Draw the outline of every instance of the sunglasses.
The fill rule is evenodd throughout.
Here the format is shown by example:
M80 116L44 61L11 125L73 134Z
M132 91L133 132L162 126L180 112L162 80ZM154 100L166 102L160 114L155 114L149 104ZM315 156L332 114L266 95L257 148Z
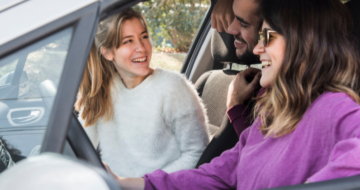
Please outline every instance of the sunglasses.
M258 37L258 41L262 40L263 42L264 47L267 47L269 45L270 41L270 36L272 33L276 33L276 31L265 28L264 28L262 32L259 32Z

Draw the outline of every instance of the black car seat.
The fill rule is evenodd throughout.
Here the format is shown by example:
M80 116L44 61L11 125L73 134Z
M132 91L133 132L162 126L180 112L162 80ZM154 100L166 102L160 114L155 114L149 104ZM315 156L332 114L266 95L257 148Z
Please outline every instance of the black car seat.
M211 42L211 50L214 61L214 70L209 71L201 75L195 84L199 94L200 95L207 110L209 121L208 125L211 136L213 137L211 141L198 162L196 168L205 163L209 163L213 158L219 156L224 151L234 147L238 140L237 134L229 120L226 113L227 110L226 105L227 93L229 85L234 77L239 71L235 71L230 69L222 69L225 64L234 64L232 63L248 65L254 63L259 63L259 60L247 60L246 62L237 58L236 54L236 50L233 44L234 42L234 37L224 32L220 33L213 28Z

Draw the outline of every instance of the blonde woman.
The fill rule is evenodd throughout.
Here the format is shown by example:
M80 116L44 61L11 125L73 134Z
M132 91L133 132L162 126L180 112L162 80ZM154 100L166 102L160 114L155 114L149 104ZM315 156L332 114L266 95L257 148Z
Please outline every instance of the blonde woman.
M75 108L80 111L79 118L95 148L100 147L102 160L106 162L118 176L138 177L158 169L162 169L168 172L194 168L198 160L209 141L206 125L206 114L203 106L192 84L181 75L177 73L157 68L153 69L149 67L152 51L147 26L143 17L132 9L128 9L100 23L80 88Z

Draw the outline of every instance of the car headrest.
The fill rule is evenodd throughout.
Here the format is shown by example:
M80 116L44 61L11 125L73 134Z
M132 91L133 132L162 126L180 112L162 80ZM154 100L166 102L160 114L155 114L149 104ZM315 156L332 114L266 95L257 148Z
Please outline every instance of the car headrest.
M212 29L211 46L211 51L214 61L222 63L231 63L246 64L246 65L254 63L259 63L259 61L257 60L252 60L254 61L248 60L243 60L239 59L236 55L236 49L234 45L234 39L233 35L231 35L225 32L226 31L219 33L216 29Z
M353 19L354 25L354 35L355 35L357 39L356 40L358 48L360 48L360 40L359 42L360 34L360 10L359 12L360 6L360 1L358 0L351 0L344 4L348 7L348 8L350 12Z

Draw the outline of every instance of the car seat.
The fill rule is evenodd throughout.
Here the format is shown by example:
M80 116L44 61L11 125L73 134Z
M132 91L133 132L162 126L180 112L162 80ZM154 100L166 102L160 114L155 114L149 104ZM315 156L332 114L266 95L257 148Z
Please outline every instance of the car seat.
M255 63L259 63L259 60L246 60L246 61L238 59L236 55L236 50L233 44L235 40L233 36L224 32L220 33L216 30L212 28L211 47L211 51L214 61L213 69L201 75L195 84L199 94L202 99L205 106L206 107L209 120L208 125L209 130L212 137L211 141L196 165L196 168L205 163L209 163L213 158L219 156L224 151L234 147L238 140L236 132L229 120L226 113L227 109L226 107L227 93L229 85L234 77L239 71L232 70L232 64L236 64L249 65ZM223 69L225 64L229 66L225 69Z

